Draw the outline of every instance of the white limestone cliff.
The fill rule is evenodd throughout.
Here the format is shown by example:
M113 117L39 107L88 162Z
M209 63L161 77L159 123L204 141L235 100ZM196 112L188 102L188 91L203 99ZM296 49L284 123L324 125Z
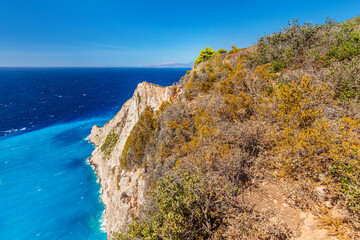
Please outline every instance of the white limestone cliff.
M108 235L108 239L112 239L114 233L125 227L129 222L138 209L138 207L144 203L145 199L145 185L144 170L140 168L129 171L122 170L119 165L119 160L126 141L132 129L139 119L139 117L146 107L149 106L157 110L163 102L167 101L174 97L176 91L176 87L164 87L144 82L138 85L132 98L127 101L113 119L108 122L102 127L94 126L88 139L96 146L89 161L94 167L100 183L102 187L101 199L105 206L105 220L106 224L105 228ZM103 145L108 134L115 134L119 137L115 144L112 148L110 153L106 154L101 150L101 146Z

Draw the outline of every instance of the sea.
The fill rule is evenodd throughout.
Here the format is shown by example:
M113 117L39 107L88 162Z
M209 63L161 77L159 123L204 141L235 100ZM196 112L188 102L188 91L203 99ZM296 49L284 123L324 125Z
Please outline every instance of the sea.
M0 68L0 240L40 239L45 240L67 239L86 240L105 240L103 213L105 208L100 199L101 189L97 177L88 160L95 147L87 140L93 125L102 126L118 112L125 101L131 97L138 83L145 81L164 86L170 85L178 81L189 69L178 68Z

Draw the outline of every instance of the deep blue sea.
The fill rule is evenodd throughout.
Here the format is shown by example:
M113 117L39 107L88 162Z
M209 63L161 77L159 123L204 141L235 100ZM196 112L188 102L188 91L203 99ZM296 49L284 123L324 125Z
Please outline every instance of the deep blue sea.
M86 139L93 125L102 125L114 116L125 101L131 97L138 83L145 81L165 86L178 81L189 69L154 69L132 68L0 68L0 239L13 240L49 239L106 240L106 235L102 230L101 220L104 207L100 200L100 186L93 170L87 161L94 148Z

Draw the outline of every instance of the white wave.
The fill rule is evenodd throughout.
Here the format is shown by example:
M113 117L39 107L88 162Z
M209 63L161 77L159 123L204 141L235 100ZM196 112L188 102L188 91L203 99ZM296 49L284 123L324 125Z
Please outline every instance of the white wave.
M104 210L99 221L100 221L100 231L104 232L105 233L106 233L106 229L105 228L106 224L106 220L104 214L105 216L105 210Z
M91 169L92 167L94 173L96 176L96 183L99 184L101 183L100 182L98 176L96 174L95 168L90 162L90 158L92 157L90 157L86 159L85 163L90 166L91 166ZM99 193L102 194L102 188L100 184L100 187Z
M85 138L82 140L89 142L90 143L89 139L90 135Z
M96 173L95 168L90 162L90 158L92 158L90 157L88 158L87 158L85 162L87 165L91 166L92 170L93 168L94 173L96 176L96 183L100 185L99 194L100 194L99 198L99 202L103 202L101 201L101 197L100 197L103 192L102 191L102 187L100 183L99 178Z
M106 224L105 213L105 209L102 213L101 217L99 221L100 221L100 231L104 232L105 233L106 233L106 229L105 228ZM103 204L102 200L101 199L101 195L103 194L102 190L103 190L101 185L100 184L99 179L99 178L96 174L96 181L98 185L99 183L100 187L99 192L99 202ZM95 172L95 168L90 162L90 157L86 159L86 164L90 165L94 172Z
M16 132L20 130L18 129L9 129L11 130L6 130L2 132L9 133Z
M91 166L93 170L95 170L93 166L91 165L90 160L90 156L88 159L87 157L85 161L86 165L87 165Z
M13 129L2 131L0 132L2 133L6 133L3 135L5 135L19 131L23 131L26 130L26 127L22 127L24 128L17 129Z

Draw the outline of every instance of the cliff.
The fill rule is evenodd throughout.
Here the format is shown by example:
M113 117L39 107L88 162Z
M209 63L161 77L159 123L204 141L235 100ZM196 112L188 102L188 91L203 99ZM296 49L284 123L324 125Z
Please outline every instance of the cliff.
M96 168L103 190L102 199L106 207L106 229L110 239L119 233L118 239L294 239L299 240L360 239L360 117L359 113L360 105L360 19L355 19L339 24L329 21L322 25L290 23L284 30L261 38L256 46L245 49L234 48L228 52L223 49L215 51L210 48L201 51L193 69L180 79L181 92L174 101L161 105L164 101L175 98L176 89L160 87L144 83L140 84L132 97L115 117L102 128L93 127L90 139L97 147L90 161ZM131 224L127 224L136 213L140 213ZM149 191L151 197L144 199Z
M101 199L106 208L105 214L106 230L110 240L113 233L125 227L140 205L144 203L144 191L145 183L143 169L140 168L129 171L121 170L119 166L119 160L126 141L132 129L138 121L139 117L146 107L149 106L157 110L163 102L170 100L174 95L174 88L170 87L163 87L144 82L138 85L133 96L124 104L119 112L108 122L103 127L93 126L89 139L96 147L91 156L90 162L94 167L100 183L102 187L102 192ZM112 144L105 149L104 144L110 141L110 138ZM116 135L116 140L111 137Z

